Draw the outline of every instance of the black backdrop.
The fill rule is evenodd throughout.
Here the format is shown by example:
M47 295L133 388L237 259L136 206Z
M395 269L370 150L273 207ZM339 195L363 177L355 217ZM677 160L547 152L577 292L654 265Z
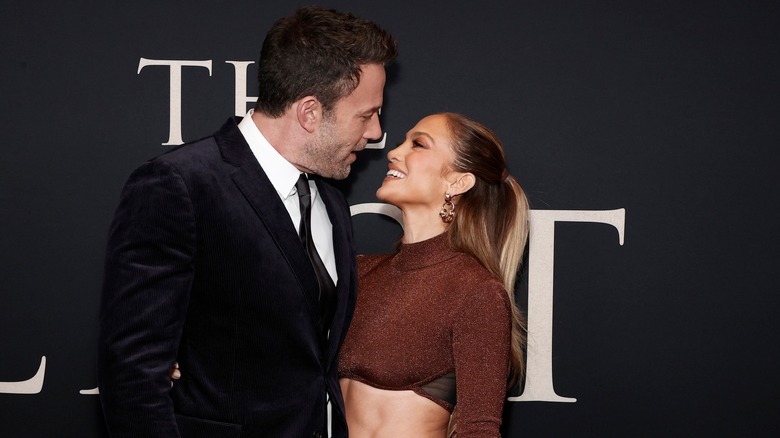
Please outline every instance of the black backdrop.
M576 403L508 402L505 416L506 436L762 436L778 429L778 304L778 164L780 136L780 9L776 2L703 1L465 2L344 0L320 2L379 22L398 38L401 55L391 72L382 119L390 147L423 115L444 110L466 113L493 128L505 142L512 172L525 185L535 210L625 210L625 244L620 246L613 226L562 222L556 226L552 355L555 391ZM211 69L184 67L181 84L181 128L184 141L210 134L234 111L235 69L225 61L254 61L270 23L293 10L294 2L233 1L222 5L209 1L52 2L6 0L0 4L0 152L0 437L105 436L97 397L88 391L96 386L95 351L101 267L107 228L125 178L142 161L163 151L169 135L169 69L158 66L139 67L140 59L212 61ZM344 187L351 205L372 202L385 168L384 151L364 151ZM354 220L361 253L390 249L401 228L377 215L360 215ZM8 390L34 375L45 355L44 387L33 395ZM254 95L254 69L249 65L248 94Z

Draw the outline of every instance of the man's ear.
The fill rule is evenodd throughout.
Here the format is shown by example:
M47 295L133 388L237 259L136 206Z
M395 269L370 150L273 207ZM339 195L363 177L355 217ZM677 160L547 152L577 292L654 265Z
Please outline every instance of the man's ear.
M322 106L318 99L314 96L306 96L298 101L295 105L296 115L298 122L303 129L312 134L322 117Z
M476 180L475 176L471 173L454 173L451 175L455 177L455 180L450 183L450 188L448 192L449 193L454 196L463 194L472 188L475 184Z

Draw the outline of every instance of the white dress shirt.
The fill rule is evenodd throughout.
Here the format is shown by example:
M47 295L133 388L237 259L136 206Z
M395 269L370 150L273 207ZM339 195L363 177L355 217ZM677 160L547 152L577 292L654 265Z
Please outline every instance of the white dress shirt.
M249 145L252 152L268 177L286 208L296 231L299 231L301 215L298 197L295 185L301 172L281 155L268 141L256 126L251 117L254 110L250 110L238 125L239 129ZM311 192L311 220L312 238L322 261L335 284L337 284L338 278L333 247L332 226L322 199L318 194L317 186L313 181L309 181Z

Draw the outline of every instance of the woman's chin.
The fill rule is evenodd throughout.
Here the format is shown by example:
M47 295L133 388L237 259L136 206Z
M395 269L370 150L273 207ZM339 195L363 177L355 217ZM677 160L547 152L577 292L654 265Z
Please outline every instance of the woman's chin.
M385 191L383 190L384 188L384 184L378 188L375 194L376 197L379 201L386 202Z
M391 204L393 204L392 200L393 198L392 194L392 190L387 186L386 182L382 182L384 183L377 189L376 193L376 197L379 201Z

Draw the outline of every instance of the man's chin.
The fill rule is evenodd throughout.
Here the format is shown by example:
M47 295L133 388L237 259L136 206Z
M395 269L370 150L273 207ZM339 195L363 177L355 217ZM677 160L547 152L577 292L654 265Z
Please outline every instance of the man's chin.
M343 180L347 178L350 174L351 170L351 168L349 165L346 170L338 175L334 176L333 179L338 180Z
M351 165L347 164L345 168L336 170L334 170L328 174L321 174L323 177L336 180L342 180L346 179L349 175L351 171Z

